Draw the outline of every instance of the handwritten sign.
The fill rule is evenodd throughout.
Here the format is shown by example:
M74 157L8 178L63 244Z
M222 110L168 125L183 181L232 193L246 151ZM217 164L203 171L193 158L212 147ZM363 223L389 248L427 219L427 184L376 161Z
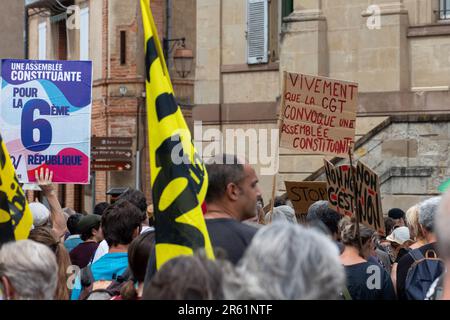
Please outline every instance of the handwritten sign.
M88 61L49 61L27 60L1 60L0 93L0 125L5 143L9 151L20 182L25 183L35 182L35 171L41 168L48 168L53 171L53 183L72 183L85 184L89 183L91 126L92 86L92 63Z
M283 95L281 114L283 121L280 144L283 147L293 149L301 153L309 153L339 156L344 158L348 156L349 147L353 148L355 136L355 127L358 91L358 84L322 77L291 73L284 73L285 88Z
M381 203L381 198L379 178L377 174L361 162L359 161L355 170L354 177L349 165L343 165L336 167L324 158L327 186L327 193L329 201L329 207L340 213L352 217L354 212L358 212L359 221L384 236L385 234L383 213ZM354 184L354 180L356 184L356 190Z
M357 211L361 222L376 231L382 235L385 235L384 221L381 203L381 198L379 178L377 174L361 162L359 160L356 170L356 183L357 187L356 198L358 204L357 207Z
M285 184L288 196L294 206L296 214L299 218L302 215L306 215L308 210L311 205L317 201L322 200L328 200L327 193L327 186L326 182L295 182L285 181Z
M327 180L327 194L329 203L329 207L342 214L351 217L353 214L354 192L353 180L349 164L336 167L324 158L326 178Z

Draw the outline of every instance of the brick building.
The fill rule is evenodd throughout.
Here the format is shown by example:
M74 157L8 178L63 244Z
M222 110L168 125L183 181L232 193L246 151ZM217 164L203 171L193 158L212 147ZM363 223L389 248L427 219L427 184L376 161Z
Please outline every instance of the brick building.
M112 187L136 187L136 175L140 176L139 186L150 198L149 181L150 181L148 160L145 103L145 87L144 38L141 20L140 2L136 0L60 0L59 2L51 0L26 0L27 21L29 26L27 34L29 59L66 60L93 60L93 84L92 135L99 136L133 137L133 171L113 172L95 172L95 181L91 178L91 185L59 185L59 196L63 206L71 207L78 211L90 212L92 208L93 194L91 190L95 190L95 202L107 201L106 191ZM165 0L152 0L151 5L160 38L164 38ZM68 11L67 7L79 10L80 23L78 29L76 20L67 20L74 11ZM135 161L139 149L140 161ZM69 7L74 5L79 7Z

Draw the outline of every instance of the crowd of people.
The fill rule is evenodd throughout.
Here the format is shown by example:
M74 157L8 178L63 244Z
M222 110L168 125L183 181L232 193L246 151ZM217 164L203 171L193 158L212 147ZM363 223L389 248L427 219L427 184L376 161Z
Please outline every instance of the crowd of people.
M205 165L210 179L204 207L204 217L216 260L207 259L205 252L199 251L191 256L180 256L170 260L157 270L155 255L155 232L152 207L140 190L128 189L113 203L97 203L93 214L81 214L60 206L48 171L38 173L37 178L50 209L38 202L29 203L33 216L33 226L28 239L3 244L0 250L0 299L73 300L142 300L179 299L214 300L229 299L258 300L314 300L318 299L367 300L427 300L450 299L450 277L446 271L450 264L450 193L420 202L405 212L397 208L390 209L385 219L385 235L378 234L373 230L329 208L327 201L319 201L310 206L305 218L296 217L292 204L287 200L277 196L272 212L265 213L257 176L252 166L234 156L223 155L220 159L213 159Z

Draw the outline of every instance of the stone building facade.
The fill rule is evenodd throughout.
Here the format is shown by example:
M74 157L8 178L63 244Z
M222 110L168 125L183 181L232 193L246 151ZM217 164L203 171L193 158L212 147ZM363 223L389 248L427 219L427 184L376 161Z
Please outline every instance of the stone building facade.
M19 59L24 57L24 19L21 18L23 14L23 1L7 0L1 3L0 18L0 58L12 58Z
M214 128L224 132L228 129L273 129L277 127L277 121L283 71L296 72L324 76L359 83L359 101L356 134L358 140L354 157L360 157L382 177L382 185L384 209L395 206L405 209L419 200L438 193L437 186L450 175L448 162L449 142L448 119L450 100L450 0L293 0L290 12L286 10L286 1L259 0L267 5L265 13L268 24L266 36L268 52L265 63L249 64L249 4L255 0L197 0L197 29L194 120L203 120L203 129ZM281 149L277 191L284 193L284 180L298 181L322 179L323 155L296 155L291 150ZM272 176L259 176L266 203L271 197ZM207 146L211 139L205 135L198 138ZM256 163L257 170L262 167L261 163Z

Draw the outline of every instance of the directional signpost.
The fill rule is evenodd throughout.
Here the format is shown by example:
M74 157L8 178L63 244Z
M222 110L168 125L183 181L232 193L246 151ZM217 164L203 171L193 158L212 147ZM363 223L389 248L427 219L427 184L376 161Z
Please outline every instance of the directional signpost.
M132 163L131 161L133 154L131 149L132 145L132 138L116 137L92 137L91 142L92 147L91 154L92 159L91 168L92 171L132 171Z
M97 161L92 163L91 169L94 171L131 171L132 167L132 165L131 161Z
M97 149L91 151L91 155L94 160L104 160L125 159L131 159L132 155L132 150L130 149L119 150L117 149L113 149L105 150Z

